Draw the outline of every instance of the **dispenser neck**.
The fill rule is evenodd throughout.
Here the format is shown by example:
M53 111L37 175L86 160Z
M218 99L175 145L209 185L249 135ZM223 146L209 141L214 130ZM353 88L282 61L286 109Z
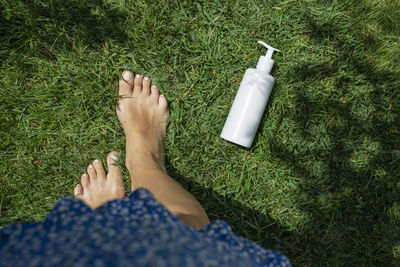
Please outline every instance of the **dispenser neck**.
M265 56L261 56L257 64L256 69L259 69L268 73L271 71L275 60L269 59Z
M280 50L274 48L262 41L258 41L259 44L261 44L268 49L266 55L260 57L258 62L256 68L267 72L268 74L271 71L274 63L274 60L272 60L272 56L274 51L280 52Z

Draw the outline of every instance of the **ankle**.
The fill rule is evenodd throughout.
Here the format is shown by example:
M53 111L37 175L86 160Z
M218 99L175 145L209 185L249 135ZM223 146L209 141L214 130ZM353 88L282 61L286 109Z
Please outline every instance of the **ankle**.
M166 168L165 170L164 164L161 159L161 155L156 154L151 152L147 150L143 150L135 149L131 153L127 152L126 166L130 173L146 172L147 171L156 170L161 171L166 173Z
M150 135L147 133L133 132L127 135L126 141L127 161L130 161L133 165L136 163L144 164L145 165L154 163L163 167L164 155L165 152L164 145L161 138L159 141L158 138Z

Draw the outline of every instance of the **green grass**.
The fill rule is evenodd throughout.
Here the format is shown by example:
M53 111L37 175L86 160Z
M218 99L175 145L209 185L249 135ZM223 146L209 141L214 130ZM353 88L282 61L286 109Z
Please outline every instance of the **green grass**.
M89 0L62 1L0 0L0 37L0 227L12 223L42 220L58 199L71 194L74 185L90 160L99 157L104 160L108 151L125 149L123 131L114 112L118 75L127 68L142 74L150 75L170 102L170 121L166 141L169 172L204 205L211 219L223 219L229 222L236 232L265 246L285 253L296 266L347 265L351 266L392 265L400 264L400 7L398 0L332 1L165 1L111 1ZM276 83L252 148L247 150L225 141L219 136L245 69L256 65L259 56L266 51L255 42L260 39L281 50L275 57L274 75Z

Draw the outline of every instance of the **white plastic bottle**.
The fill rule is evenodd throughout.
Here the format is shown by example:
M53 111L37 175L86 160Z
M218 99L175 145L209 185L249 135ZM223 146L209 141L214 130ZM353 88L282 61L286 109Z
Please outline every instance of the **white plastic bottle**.
M259 40L258 43L264 45L268 50L265 56L260 57L256 67L247 69L243 78L236 96L221 134L221 137L229 141L245 147L250 148L262 117L275 80L270 74L269 74L273 66L274 62L272 59L273 52L278 50Z

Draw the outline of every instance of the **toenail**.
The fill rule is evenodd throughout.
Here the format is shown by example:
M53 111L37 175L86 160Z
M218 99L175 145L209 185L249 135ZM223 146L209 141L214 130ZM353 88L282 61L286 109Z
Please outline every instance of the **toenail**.
M133 73L129 71L124 71L122 75L124 80L128 81L132 79L133 77Z
M162 94L159 96L164 97L166 97Z
M94 163L98 164L99 162L99 160L97 159L93 161L95 162Z
M136 78L138 79L142 77L141 76L140 74L136 74Z
M109 157L114 161L118 161L120 159L114 154L113 154Z
M91 165L89 165L89 168L93 168L93 166Z
M157 86L156 85L152 85L151 89L152 88L157 88Z
M144 80L149 80L149 77L144 77Z

